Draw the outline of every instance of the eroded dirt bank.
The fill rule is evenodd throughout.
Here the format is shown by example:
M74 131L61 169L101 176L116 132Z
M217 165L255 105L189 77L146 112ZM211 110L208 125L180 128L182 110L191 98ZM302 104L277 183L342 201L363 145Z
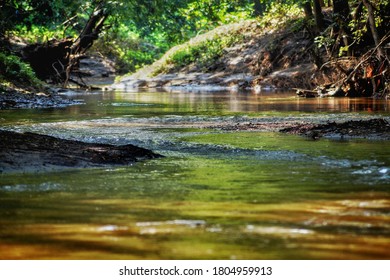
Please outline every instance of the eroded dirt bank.
M261 28L255 20L243 22L219 27L212 31L194 38L184 45L175 47L166 53L161 59L133 74L123 77L111 87L115 89L148 88L165 88L215 90L222 89L250 89L259 90L263 88L291 88L296 87L311 88L316 84L322 82L327 75L317 72L315 66L307 52L308 47L312 44L305 32L295 32L288 28L276 31ZM171 57L181 48L188 48L203 41L211 40L216 36L224 36L231 33L235 36L238 32L242 38L239 42L223 50L222 55L216 60L210 59L206 64L192 63L179 67L172 66L169 62ZM162 67L166 70L156 74Z
M61 139L49 136L32 133L20 133L9 131L0 130L0 140L1 144L0 149L0 172L11 172L15 171L32 172L56 170L67 168L74 168L97 167L115 165L128 165L141 160L163 157L149 150L131 145L113 146L115 145L88 143Z

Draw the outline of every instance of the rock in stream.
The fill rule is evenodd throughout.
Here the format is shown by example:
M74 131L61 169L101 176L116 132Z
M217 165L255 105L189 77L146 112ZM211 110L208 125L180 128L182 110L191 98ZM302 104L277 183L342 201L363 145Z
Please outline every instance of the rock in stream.
M22 133L0 130L0 172L35 172L55 170L60 170L66 168L74 168L97 167L116 165L129 165L140 160L158 158L162 156L149 150L132 145L126 145L118 146L106 144L88 143L70 140L66 140L49 136L32 133Z

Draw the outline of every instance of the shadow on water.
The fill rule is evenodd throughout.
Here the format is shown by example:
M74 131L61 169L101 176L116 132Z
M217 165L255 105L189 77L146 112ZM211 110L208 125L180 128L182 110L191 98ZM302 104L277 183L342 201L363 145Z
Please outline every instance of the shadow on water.
M273 131L237 132L224 132L212 126L260 120L271 123L277 121L298 122L309 118L313 120L349 118L366 118L380 114L388 116L388 101L348 99L328 99L298 100L287 95L238 93L147 93L100 93L79 96L86 100L86 104L65 109L49 110L24 110L2 115L4 128L49 134L65 138L116 144L135 144L153 149L165 155L163 159L141 162L131 166L30 174L0 174L0 259L388 259L390 255L390 152L388 141L351 140L342 142L329 140L311 141L300 137L283 135Z

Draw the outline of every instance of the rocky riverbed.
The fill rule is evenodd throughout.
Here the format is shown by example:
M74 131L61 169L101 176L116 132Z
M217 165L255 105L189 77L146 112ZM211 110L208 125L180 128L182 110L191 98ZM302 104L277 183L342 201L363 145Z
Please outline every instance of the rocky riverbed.
M381 118L376 119L364 120L351 120L343 122L336 122L334 121L323 124L312 124L308 123L304 124L300 124L290 127L282 129L279 131L291 134L297 134L306 136L315 140L322 137L342 139L349 138L362 138L386 140L390 140L390 124L388 120Z
M62 107L79 104L81 103L81 101L73 100L54 92L54 89L47 93L35 93L14 89L8 89L5 91L0 93L0 109L9 109L32 108L55 108Z
M300 122L276 120L272 122L269 121L265 122L257 121L243 122L239 122L232 124L226 124L209 126L209 128L217 129L227 131L276 131L284 133L300 135L315 140L322 138L322 137L336 139L360 138L376 140L390 140L390 123L388 118L373 118L375 119L353 120L345 120L337 121L324 119L322 123L314 122L309 119Z

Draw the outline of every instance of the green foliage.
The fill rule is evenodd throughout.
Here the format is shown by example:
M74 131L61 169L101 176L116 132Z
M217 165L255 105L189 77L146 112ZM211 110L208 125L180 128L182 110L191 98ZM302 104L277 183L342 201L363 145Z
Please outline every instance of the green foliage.
M371 0L370 2L376 7L374 10L374 15L375 19L376 27L379 31L379 32L383 31L381 35L383 36L389 30L390 26L390 0ZM362 6L362 10L360 10L356 15L356 11L354 16L348 24L353 36L353 40L357 43L361 42L367 34L368 30L367 20L368 16L367 10L365 6Z
M188 65L194 63L196 67L205 70L212 65L222 56L225 49L243 40L245 36L235 31L222 34L215 34L212 36L203 40L196 40L185 44L179 47L165 60L163 64L154 71L153 75L157 75L161 73L165 73L170 71L174 71Z
M92 1L70 0L26 0L22 1L18 0L2 0L0 4L1 17L3 26L3 32L14 29L17 26L23 26L29 31L33 25L38 26L44 26L48 28L54 28L60 24L65 22L65 25L72 23L69 19L80 11L86 12L88 6Z
M95 49L116 59L119 71L135 71L144 65L152 62L173 46L186 41L200 33L210 30L219 25L237 21L250 17L253 12L253 1L247 0L237 0L233 1L223 0L124 0L91 0L87 1L75 0L5 0L5 4L1 4L1 13L5 13L12 24L4 29L11 30L13 35L23 38L28 42L44 42L53 38L75 37L81 30L96 3L102 3L111 16L107 21L110 27L103 36Z
M322 48L326 51L328 58L336 56L340 57L346 55L353 53L358 56L360 51L360 53L364 52L374 44L371 31L368 27L368 13L366 8L364 5L357 3L358 5L352 9L349 21L340 18L338 14L333 14L328 20L330 23L328 27L316 37L314 41L318 49ZM375 6L374 13L376 27L381 38L387 33L390 27L390 0L369 0ZM351 3L349 7L353 7ZM342 29L342 33L338 31Z
M298 4L288 4L277 2L271 2L265 13L259 20L259 24L264 28L272 26L274 28L280 27L285 25L288 21L295 20L302 16L303 13L302 8L300 8Z
M324 47L327 51L329 53L330 53L330 49L333 45L335 43L335 39L329 36L322 35L315 37L314 41L316 44L318 48L320 48Z
M173 46L187 41L198 34L209 30L221 24L238 21L251 15L252 1L246 0L229 1L225 0L204 0L200 1L188 0L146 0L132 1L118 0L116 1L106 1L113 16L108 20L111 27L102 38L95 49L102 53L116 58L119 72L132 72L147 64L151 63L160 57ZM177 60L185 60L187 56L191 57L193 54L182 55L184 57Z
M23 25L17 25L12 32L12 34L18 37L23 38L24 41L28 43L35 43L37 42L42 43L52 39L60 39L66 37L72 37L76 36L75 30L67 30L61 26L56 28L50 28L46 26L41 26L33 25L28 29Z
M195 37L188 42L173 48L159 61L153 65L154 69L151 75L154 76L163 73L168 73L177 71L186 66L190 65L200 71L208 71L222 56L227 48L244 41L246 37L242 33L242 25L238 24L241 28L236 29L235 24L230 24L219 27L208 33ZM262 18L257 18L257 26L263 29L271 27L274 28L280 26L284 26L290 22L295 22L291 27L301 31L303 25L309 24L303 20L296 20L302 15L302 11L297 5L277 4L271 4L268 12L265 13Z
M123 24L118 25L103 33L101 37L94 45L92 50L96 51L116 61L116 70L120 73L129 72L133 72L145 65L151 63L161 55L160 49L143 39L134 31L129 27Z
M95 50L116 60L120 72L133 72L159 58L168 50L218 26L241 21L261 14L257 19L261 28L277 28L285 25L293 19L294 23L291 27L293 32L301 30L303 25L311 27L314 23L306 20L296 20L304 14L301 5L305 0L286 0L280 1L268 0L199 0L39 0L2 0L0 4L0 39L9 33L23 38L29 42L44 42L53 38L74 37L79 34L93 9L96 5L102 3L111 16L107 21L108 26L95 46ZM204 68L222 55L223 49L230 45L225 37L221 36L196 44L189 44L172 55L162 72L172 67L194 63L199 67ZM355 45L366 40L369 30L366 29L367 13L364 8L360 16L349 22L350 38ZM389 29L389 0L370 0L376 7L375 11L376 23L380 33ZM331 48L336 42L329 29L316 38L317 47L325 48L329 52L344 54L351 47L340 45L338 49Z
M179 10L189 24L192 29L198 33L200 32L207 31L221 24L227 24L240 21L240 20L249 18L253 13L253 5L247 1L212 0L204 0L202 1L198 1L190 2L186 7Z
M4 53L0 52L0 83L14 82L19 83L25 85L36 87L41 87L42 83L36 76L34 72L29 65L21 61L19 57L12 55L7 55Z

